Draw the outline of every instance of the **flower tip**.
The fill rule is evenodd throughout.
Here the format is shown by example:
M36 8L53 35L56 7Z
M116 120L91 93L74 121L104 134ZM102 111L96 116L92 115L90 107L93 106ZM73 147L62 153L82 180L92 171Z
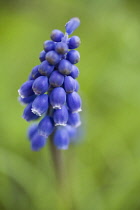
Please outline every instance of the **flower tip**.
M22 94L20 89L18 89L18 93L21 98L25 98Z
M68 146L60 146L62 147L57 147L57 149L62 150L67 150L68 148Z
M66 126L68 124L64 123L55 123L55 126Z
M41 113L37 110L33 108L31 109L32 113L36 114L37 116L41 116Z

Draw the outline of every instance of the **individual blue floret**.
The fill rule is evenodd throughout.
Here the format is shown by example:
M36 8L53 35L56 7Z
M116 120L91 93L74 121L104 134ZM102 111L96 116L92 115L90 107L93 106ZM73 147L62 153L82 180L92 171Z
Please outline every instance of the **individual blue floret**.
M45 52L47 52L55 49L55 47L56 43L52 41L48 40L46 41L45 41L43 45L44 47Z
M66 23L65 27L66 31L68 34L68 35L72 34L75 29L80 25L80 19L76 17L72 18L69 20L70 21Z
M42 136L37 133L37 134L34 135L30 142L31 145L31 149L34 151L38 151L46 145L47 139L46 138Z
M31 111L32 107L32 103L31 103L29 104L28 104L24 110L22 117L27 121L30 121L35 120L39 118L40 117L36 115Z
M36 95L31 95L31 96L24 98L18 97L18 100L21 104L26 105L24 104L29 104L29 103L33 102L33 101L36 97Z
M52 87L59 87L63 84L64 80L64 76L57 71L53 71L51 75L50 74L49 83Z
M24 83L23 84L18 91L18 92L21 97L21 98L25 98L29 96L34 95L34 93L32 89L32 86L34 81L32 80L28 80L30 81L27 81Z
M71 73L72 69L72 65L68 60L62 59L64 60L61 60L58 66L58 70L61 74L68 75Z
M32 88L35 94L38 95L45 93L48 89L49 85L48 82L48 78L45 76L41 76L36 79L35 80L33 84Z
M73 36L70 38L69 39L68 43L69 49L73 49L78 48L81 43L80 38L77 36Z
M41 77L41 75L38 70L40 65L38 65L34 67L33 68L30 74L29 79L32 80L33 80L39 77L40 75Z
M76 87L75 79L74 79L70 76L65 76L64 84L64 88L67 93L73 93L71 92L75 91Z
M37 128L38 130L38 124L34 124L36 123L32 124L28 127L27 134L28 137L30 141L33 137L38 131Z
M68 119L68 111L66 106L64 105L60 108L62 109L58 109L54 110L53 117L53 121L54 119L55 126L61 125L62 126L66 126Z
M40 122L38 126L38 133L43 136L46 137L48 137L53 132L54 128L54 123L52 118L48 116L45 116Z
M47 62L46 60L42 62L39 67L38 70L41 75L50 76L50 75L54 69L54 66L49 64L48 61Z
M62 33L60 30L55 29L55 30L52 31L50 37L54 42L61 42L62 37L64 37L63 31Z
M32 106L32 112L38 116L40 116L46 112L47 112L48 108L48 95L47 94L43 94L38 96L37 96L35 100L33 101Z
M74 112L78 112L82 111L81 106L81 99L78 93L76 92L71 93L67 94L67 105L70 111L74 113Z
M68 60L73 64L75 64L79 62L80 60L80 55L78 51L76 50L72 50L68 52L67 55L67 60Z
M46 60L50 63L48 64L55 65L58 63L59 63L59 62L61 58L61 56L57 53L54 51L48 51L50 52L46 53L46 58L45 56Z
M79 127L81 124L80 116L79 113L73 113L69 111L68 120L68 125L70 125L74 127Z
M72 70L70 74L70 76L72 76L75 80L79 75L79 70L77 66L73 65L72 66Z
M58 42L55 47L55 51L58 53L63 55L68 52L68 45L64 42Z
M62 87L56 87L58 88L54 88L51 92L49 98L51 106L52 104L53 109L61 109L64 104L65 104L66 100L66 93Z
M46 52L44 50L40 52L39 58L42 63L45 59L46 53Z
M54 135L53 141L55 146L59 149L65 150L68 149L69 143L70 143L70 139L68 133L66 129L62 127L59 127L56 131Z

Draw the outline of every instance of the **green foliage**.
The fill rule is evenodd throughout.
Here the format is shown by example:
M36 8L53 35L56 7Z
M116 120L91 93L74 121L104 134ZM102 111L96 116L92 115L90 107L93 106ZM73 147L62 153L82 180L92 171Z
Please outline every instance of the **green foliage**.
M139 81L140 75L140 62L139 55L140 43L139 39L140 35L140 30L139 1L123 1L118 0L110 1L87 1L83 0L71 1L58 0L48 1L42 0L40 1L18 1L18 4L4 3L0 10L0 35L1 81L0 85L1 93L1 123L0 132L1 136L0 155L0 209L3 210L29 210L59 209L94 210L135 210L140 209L140 134L139 130L140 122L140 99L139 95L140 89ZM42 43L49 38L50 31L56 28L64 31L64 25L72 16L78 16L81 20L81 26L75 31L75 35L80 36L82 43L79 49L81 56L81 61L78 65L80 72L79 80L81 93L83 100L83 129L85 132L83 140L80 144L72 147L63 153L67 167L66 185L63 192L59 192L56 183L55 176L49 150L49 142L46 148L37 153L30 151L29 144L27 140L25 132L27 124L21 117L23 109L17 102L17 91L21 84L26 80L30 70L39 63L38 57L39 53L42 49Z

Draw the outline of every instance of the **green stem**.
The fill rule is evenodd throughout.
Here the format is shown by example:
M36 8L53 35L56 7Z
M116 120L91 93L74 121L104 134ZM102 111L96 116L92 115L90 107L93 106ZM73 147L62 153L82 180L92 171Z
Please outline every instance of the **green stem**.
M54 146L53 141L53 137L51 134L50 141L50 148L53 162L54 166L55 173L57 181L60 184L58 185L63 185L64 183L65 177L64 162L63 154L61 150L59 150Z

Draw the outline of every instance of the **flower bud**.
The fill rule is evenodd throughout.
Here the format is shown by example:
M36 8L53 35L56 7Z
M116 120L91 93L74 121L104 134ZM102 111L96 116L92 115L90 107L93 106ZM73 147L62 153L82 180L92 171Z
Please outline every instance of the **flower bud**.
M18 91L18 92L21 97L21 98L25 98L34 94L33 89L32 91L32 86L34 81L32 80L28 80L30 81L27 81L24 83L23 84Z
M36 115L31 111L32 107L32 103L28 104L24 110L22 118L23 117L26 121L30 121L35 120L39 118L40 117Z
M69 39L68 43L69 49L74 49L78 47L79 47L79 46L81 43L80 38L77 36L73 36Z
M68 60L73 64L75 64L79 62L80 60L80 55L78 51L76 50L70 50L67 54L67 60Z
M43 45L44 47L45 52L47 52L55 49L55 42L48 40L46 41L45 41Z
M70 139L73 139L77 137L77 129L76 128L69 125L68 125L65 127L68 133Z
M49 64L52 65L56 65L58 62L59 64L59 62L61 58L61 56L57 53L54 51L49 51L46 55L46 57L45 57Z
M64 76L57 71L53 71L51 75L50 76L49 81L50 85L54 87L58 87L62 85L64 81Z
M66 106L65 105L60 109L58 109L54 110L53 119L55 123L55 126L62 125L60 126L65 126L67 124L68 118L68 111Z
M60 61L58 68L58 70L61 74L68 75L70 74L72 70L72 66L70 62L67 60L64 59Z
M43 49L43 52L42 50L39 56L40 61L43 62L45 59L46 53Z
M66 129L65 128L61 128L61 127L57 129L54 135L54 137L53 141L55 146L59 149L63 149L64 150L68 149L69 143L70 141L68 133Z
M32 112L38 116L40 116L46 112L47 112L48 108L48 95L46 94L41 95L37 96L35 100L33 101L32 106Z
M75 80L70 76L66 76L64 80L64 88L67 93L71 93L75 90L76 86Z
M80 24L80 19L77 17L73 17L75 18L71 18L69 21L69 22L66 23L65 27L66 31L69 35L73 33L73 32Z
M72 66L72 70L70 74L70 76L72 76L75 80L79 75L79 70L77 66L73 65Z
M77 92L72 92L74 93L67 94L67 103L68 107L71 112L80 112L81 110L81 99Z
M38 69L38 70L41 75L50 76L50 75L54 69L54 66L50 65L47 61L43 61L40 65Z
M49 98L50 102L50 103L54 109L61 109L61 107L65 104L66 100L66 93L62 87L56 87L58 88L54 88L50 94Z
M77 80L75 80L75 91L78 92L79 88L79 84Z
M35 94L38 95L45 93L48 89L48 78L45 76L41 76L36 79L35 80L32 87Z
M79 113L73 113L69 112L68 119L68 125L70 125L74 127L79 127L81 124L80 116Z
M38 70L40 65L38 65L34 67L31 72L29 78L31 80L33 80L39 77L40 75L41 77L41 75Z
M48 116L45 116L40 122L38 126L38 130L39 134L45 137L48 137L53 132L54 128L54 124L52 118Z
M31 124L28 128L27 133L27 135L29 139L30 141L33 137L38 131L37 128L38 130L38 124Z
M23 105L28 104L32 102L33 102L33 101L36 97L36 95L31 95L31 96L24 98L18 97L18 101Z
M35 134L30 142L31 144L31 149L34 151L38 151L43 147L46 145L46 138L42 136L38 135L40 134Z
M61 42L61 40L64 35L60 30L55 29L55 30L52 31L50 37L53 41L57 42Z
M56 52L63 55L64 54L68 52L68 45L64 42L58 42L56 45L55 50Z

